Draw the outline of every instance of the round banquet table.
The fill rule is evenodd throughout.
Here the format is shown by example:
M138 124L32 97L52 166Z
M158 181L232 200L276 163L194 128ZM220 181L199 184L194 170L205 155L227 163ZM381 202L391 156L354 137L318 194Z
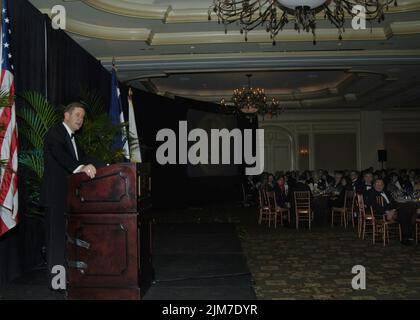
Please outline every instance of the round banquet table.
M331 205L330 204L331 200L330 199L331 195L329 194L315 194L313 197L312 204L312 208L314 212L314 225L329 225L331 217L330 216L330 209Z

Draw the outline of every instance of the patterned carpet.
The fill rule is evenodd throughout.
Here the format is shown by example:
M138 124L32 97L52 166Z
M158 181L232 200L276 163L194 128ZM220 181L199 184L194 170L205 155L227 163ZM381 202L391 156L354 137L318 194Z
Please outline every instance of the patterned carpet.
M291 228L281 227L269 229L267 225L257 225L256 208L251 208L226 206L210 208L197 208L178 213L172 212L169 220L178 222L185 220L199 222L235 222L255 283L255 289L258 299L420 299L420 245L408 247L401 245L396 239L384 248L380 242L375 245L369 240L360 240L353 228L345 229L340 227L318 226L310 231L306 229L295 230ZM353 290L352 285L352 267L360 264L366 268L366 290ZM168 220L167 214L162 220Z
M247 256L250 269L254 276L256 294L259 299L420 299L420 246L404 247L397 240L391 241L390 246L384 247L380 244L373 245L369 240L360 240L353 230L345 230L341 228L318 228L311 231L280 228L271 230L264 226L245 226L246 234L243 240L243 246ZM352 285L352 280L354 276L351 269L356 265L363 265L366 270L366 290L353 290Z

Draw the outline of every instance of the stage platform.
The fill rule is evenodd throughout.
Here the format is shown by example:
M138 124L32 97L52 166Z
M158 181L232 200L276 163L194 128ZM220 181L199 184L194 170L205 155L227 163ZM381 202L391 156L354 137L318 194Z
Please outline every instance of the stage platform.
M236 299L241 300L251 300L256 298L252 285L252 278L234 225L227 223L164 223L154 225L153 262L155 273L155 280L147 290L144 296L144 300L214 300ZM2 290L0 299L9 300L65 300L65 294L56 293L48 289L47 282L46 269L37 269L27 273L22 277L14 281Z
M155 241L153 247L153 264L155 272L155 281L145 295L144 299L154 300L168 299L173 300L192 299L196 300L223 299L251 300L256 298L252 285L252 277L249 271L239 238L233 224L221 223L205 223L201 224L185 223L175 223L155 225Z

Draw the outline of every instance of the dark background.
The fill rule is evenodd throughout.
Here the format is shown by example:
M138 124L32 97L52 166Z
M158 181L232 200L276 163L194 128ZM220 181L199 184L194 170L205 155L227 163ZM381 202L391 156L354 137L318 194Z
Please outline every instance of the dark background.
M53 30L49 18L41 13L26 0L14 0L8 2L12 33L11 38L15 70L15 84L17 94L26 90L34 90L42 93L55 105L63 105L79 100L82 89L98 92L106 103L110 100L111 75L102 65L61 30ZM228 172L220 171L220 175L188 177L187 165L174 165L162 166L156 163L155 152L158 145L155 139L156 133L163 128L168 128L177 132L179 120L187 120L188 110L198 110L214 113L219 113L218 105L177 97L172 99L133 89L133 101L139 137L148 148L142 155L143 161L152 163L153 194L153 208L176 208L194 205L203 205L220 201L239 201L242 195L241 184L243 180L244 167L236 166ZM19 166L19 204L20 222L18 226L0 238L0 289L11 280L42 263L41 248L43 244L43 218L25 215L28 196L23 183L27 174L25 168ZM250 122L247 118L236 117L236 122L239 129L259 127L257 121ZM125 116L128 109L127 101L128 87L120 83L122 100ZM17 97L16 108L22 107L22 101ZM47 58L45 54L45 29L47 40Z

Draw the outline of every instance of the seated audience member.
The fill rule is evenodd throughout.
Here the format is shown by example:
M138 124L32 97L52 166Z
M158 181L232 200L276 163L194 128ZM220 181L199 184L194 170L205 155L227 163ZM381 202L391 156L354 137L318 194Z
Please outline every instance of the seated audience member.
M372 208L375 216L379 217L383 217L388 221L396 221L401 224L402 234L403 239L401 244L409 245L411 244L412 230L413 226L412 222L413 220L411 216L405 212L406 213L397 213L397 211L394 204L393 204L391 195L386 193L384 190L385 185L383 179L377 179L374 183L373 187L367 194L367 199L366 204Z
M326 185L326 189L327 188L333 184L334 182L334 178L330 175L329 175L328 171L324 170L322 175L321 177L324 182L325 180Z
M350 191L352 190L350 180L348 177L344 177L340 180L340 184L341 188L337 189L339 188L335 189L340 191L337 193L335 193L336 197L335 199L332 199L331 204L334 207L340 207L340 208L344 206L344 203L346 191Z
M273 174L269 174L268 176L267 185L266 183L266 188L265 190L269 192L275 191L274 190L274 189L276 182L275 178Z
M259 190L265 190L268 180L268 173L264 172L260 175L259 180L256 184L256 188Z
M408 174L408 183L410 184L409 189L412 191L414 191L415 183L416 174L414 170L410 170Z
M292 190L292 192L298 192L307 191L311 192L311 191L310 187L306 184L306 178L304 175L300 175L302 176L299 176L298 180L294 186Z
M411 183L410 178L405 169L401 169L403 170L400 170L400 183L404 192L407 193L409 193L413 191L413 187Z
M310 183L312 179L312 175L311 171L307 170L306 171L305 170L303 174L305 177L306 183L308 184Z
M286 175L286 183L288 184L289 188L293 188L297 181L296 180L293 174L291 173L293 172L287 172Z
M357 187L356 192L360 194L364 194L365 197L367 192L372 189L373 177L373 175L371 171L365 171L363 175L363 180L361 184L359 184L358 189Z
M328 185L327 178L324 170L319 170L317 174L318 179L316 180L314 180L315 185L315 189L318 189L319 191L323 191L327 189Z
M398 175L394 172L389 175L389 182L387 183L386 190L389 193L395 198L402 194L403 190L400 183L398 179Z
M275 181L277 181L280 176L284 176L284 175L283 171L277 171L274 173Z
M285 178L284 176L279 176L277 180L277 182L274 187L275 198L276 202L279 207L286 208L287 206L286 202L289 202L288 197L289 193L288 186L286 183Z
M351 185L352 189L357 192L358 190L362 189L363 185L361 180L357 171L351 171L350 173Z
M343 173L336 171L334 175L334 181L332 185L331 186L333 190L333 193L336 195L340 194L341 190L343 189L342 182L343 177Z
M372 207L375 215L380 216L386 215L387 220L392 220L396 218L396 211L393 206L392 201L392 196L384 190L385 186L383 179L376 179L373 186L373 189L371 189L367 192L366 203L368 206Z
M420 175L418 175L415 177L414 184L414 191L419 192L420 190Z

